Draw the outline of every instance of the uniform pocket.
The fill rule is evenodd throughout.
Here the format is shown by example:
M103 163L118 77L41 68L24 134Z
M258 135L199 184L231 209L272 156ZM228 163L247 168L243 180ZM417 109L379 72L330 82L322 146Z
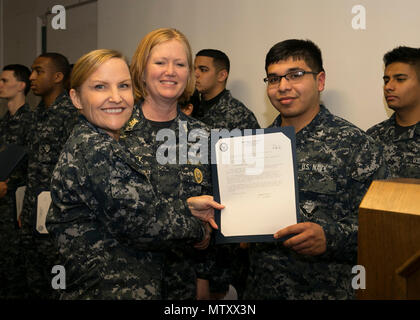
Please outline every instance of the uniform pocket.
M320 215L335 209L334 208L334 203L336 202L337 188L336 176L334 168L327 165L323 170L324 172L320 173L319 171L307 171L299 175L299 201L300 207L304 220L312 220Z
M180 191L180 197L183 199L193 196L198 196L209 192L211 184L210 178L209 167L206 165L197 165L190 164L181 166L180 175L181 186Z

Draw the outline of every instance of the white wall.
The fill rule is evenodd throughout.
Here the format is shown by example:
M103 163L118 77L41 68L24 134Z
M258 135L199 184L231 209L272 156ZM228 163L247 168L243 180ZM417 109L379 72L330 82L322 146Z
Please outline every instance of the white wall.
M327 86L321 98L332 112L349 120L364 129L387 118L390 113L383 100L382 85L383 67L382 58L385 52L399 45L420 47L420 21L419 17L420 1L416 0L338 0L298 0L292 1L270 0L108 0L99 0L98 5L98 47L120 49L130 60L140 39L151 30L161 27L175 27L184 33L190 41L194 54L202 48L217 48L227 53L231 61L231 72L228 84L234 95L254 111L261 125L266 126L270 124L277 113L267 99L264 84L262 80L265 76L264 67L265 56L270 47L280 41L291 38L310 39L319 45L323 53L325 67L327 75ZM363 5L366 10L366 30L353 30L351 21L355 15L351 12L354 5Z
M88 52L97 48L97 2L93 2L66 10L66 30L56 30L52 28L51 22L55 15L56 14L48 15L47 34L47 51L64 53L71 63L75 63L80 56ZM73 1L69 4L76 4L82 1ZM53 4L59 4L60 1L55 0Z
M52 6L56 4L60 4L64 6L73 5L82 2L79 0L37 0L33 1L23 0L3 0L3 19L4 41L4 64L18 63L30 66L37 55L37 17L51 10ZM97 47L97 17L96 2L76 8L67 10L66 13L66 30L52 30L50 21L53 15L49 16L47 31L47 50L54 50L67 56L72 64L82 54Z
M1 68L5 65L18 63L30 67L35 58L38 56L37 47L37 18L51 9L56 4L60 4L66 6L78 4L82 2L81 0L37 0L33 1L23 0L2 0L3 8L2 13L3 35L2 33L3 49L2 53L3 57ZM52 30L51 25L52 14L49 17L47 31L47 50L62 53L69 59L70 63L74 63L81 55L89 51L97 48L97 3L92 3L71 9L66 11L66 30ZM34 96L31 91L26 99L33 108L38 104L39 98Z

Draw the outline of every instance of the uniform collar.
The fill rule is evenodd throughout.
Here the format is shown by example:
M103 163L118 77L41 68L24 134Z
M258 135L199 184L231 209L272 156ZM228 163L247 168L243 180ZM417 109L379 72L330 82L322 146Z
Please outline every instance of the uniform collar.
M420 136L420 122L417 122L417 124L413 126L405 132L397 136L396 137L395 130L395 129L397 125L395 111L391 116L389 120L391 125L390 126L385 134L391 136L394 142L395 141L400 141L405 140L412 139L416 136Z
M203 106L207 106L209 107L218 103L219 101L226 92L228 92L228 90L227 89L223 89L221 92L211 99L206 101L207 100L202 100L201 103Z
M130 119L123 130L126 132L140 130L145 130L144 126L151 129L151 123L146 119L142 110L142 105L143 107L144 100L140 100L139 102L135 104L134 108L133 113ZM178 129L178 124L179 120L187 121L186 116L180 111L179 104L177 107L177 115L169 129Z
M312 120L310 123L300 130L297 134L304 134L313 132L315 128L325 121L327 118L331 117L331 113L329 111L325 106L321 104L320 106L320 110ZM276 126L280 127L282 123L281 115L277 115L279 116L274 121L272 126Z
M4 114L4 118L5 120L7 116L7 119L12 119L17 117L21 114L29 110L29 106L28 103L24 103L21 107L19 107L13 116L11 115L9 110L8 109L5 115Z
M70 99L68 93L65 91L62 92L62 93L58 95L52 104L47 108L45 108L45 104L43 100L39 103L37 109L38 111L45 110L50 110L55 109L61 104L63 100L68 99Z

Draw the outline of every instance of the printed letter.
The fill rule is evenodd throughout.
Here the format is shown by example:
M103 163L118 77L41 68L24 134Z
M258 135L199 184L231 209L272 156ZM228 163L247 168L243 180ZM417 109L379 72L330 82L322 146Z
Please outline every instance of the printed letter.
M52 13L57 13L57 15L53 17L51 24L52 24L52 28L55 30L61 29L65 30L66 28L66 11L64 6L60 5L54 5L52 9Z
M54 276L51 282L52 288L57 290L58 289L66 289L66 277L65 270L64 266L60 265L54 265L51 272L58 275Z
M357 14L353 17L352 22L352 27L354 30L358 30L360 29L365 30L366 28L366 10L364 6L360 5L356 5L352 7L352 13L355 14Z

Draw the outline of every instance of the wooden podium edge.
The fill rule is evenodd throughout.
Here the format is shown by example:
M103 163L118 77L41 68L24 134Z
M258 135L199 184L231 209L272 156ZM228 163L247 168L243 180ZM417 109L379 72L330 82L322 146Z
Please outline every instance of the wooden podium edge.
M396 273L401 276L406 278L410 276L413 273L420 269L420 250L419 250L402 264L401 266L396 269Z

